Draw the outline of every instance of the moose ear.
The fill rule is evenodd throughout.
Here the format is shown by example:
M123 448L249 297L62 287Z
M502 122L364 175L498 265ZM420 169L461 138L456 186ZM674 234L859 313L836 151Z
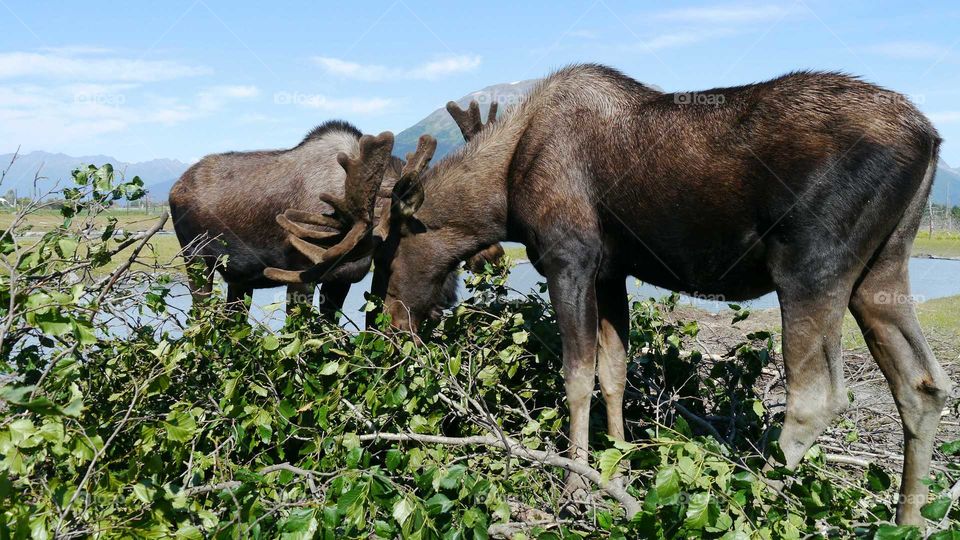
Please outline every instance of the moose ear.
M393 190L393 210L390 216L405 217L410 217L417 211L423 202L424 196L421 175L427 168L437 147L437 141L429 135L425 134L419 138L415 152L408 154L406 162L402 170L401 175Z

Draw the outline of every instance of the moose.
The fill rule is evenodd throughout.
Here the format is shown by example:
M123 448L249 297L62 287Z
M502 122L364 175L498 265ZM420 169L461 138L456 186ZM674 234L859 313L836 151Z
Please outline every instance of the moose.
M235 306L255 288L274 287L279 283L264 276L265 268L302 269L312 266L311 261L292 244L297 238L288 239L288 230L310 234L317 238L333 236L343 222L331 222L332 227L297 227L287 218L326 211L345 195L345 186L360 180L349 175L373 172L380 190L371 195L376 199L373 225L378 222L381 211L388 211L390 192L402 173L404 161L389 155L393 145L392 135L380 137L364 146L361 132L349 122L332 120L315 127L294 149L227 153L207 156L188 169L171 189L169 200L177 236L187 262L203 261L206 274L201 282L193 281L189 284L196 300L212 293L213 273L218 270L227 283L227 301ZM373 245L367 239L368 251L364 256L344 258L311 283L287 283L287 307L312 302L314 283L321 283L320 311L330 318L341 308L352 284L362 280L370 270ZM478 109L450 112L467 142L483 128ZM467 259L466 267L476 272L503 256L503 248L493 243ZM447 293L455 296L456 281L452 278ZM493 102L489 122L495 120L497 107ZM353 161L358 154L363 166Z
M908 259L934 175L940 139L932 124L902 96L854 77L826 72L795 72L765 82L699 92L712 99L692 99L690 94L663 93L606 66L571 65L548 76L520 103L460 149L429 168L418 167L401 176L393 190L387 237L375 255L375 290L384 295L384 307L396 327L415 332L444 298L444 281L457 262L485 246L506 240L521 241L546 281L561 333L565 387L569 409L570 456L587 460L589 405L597 376L607 411L609 435L624 438L622 407L626 371L629 321L625 282L628 275L676 291L745 301L775 290L781 306L787 401L784 424L779 440L786 466L792 469L847 402L841 355L841 325L846 308L853 314L890 387L903 423L904 457L897 522L920 525L935 433L951 384L925 341L912 303L889 300L909 298ZM315 268L282 276L294 284L326 270L332 261L317 257ZM425 135L414 159L429 158L431 142ZM583 488L583 479L571 474L566 481L569 493Z

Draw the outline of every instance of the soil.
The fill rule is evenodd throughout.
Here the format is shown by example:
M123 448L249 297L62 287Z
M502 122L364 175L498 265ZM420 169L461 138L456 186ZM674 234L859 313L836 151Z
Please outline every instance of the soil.
M890 391L883 376L866 347L861 346L843 350L846 380L852 399L849 409L839 417L818 442L826 452L852 456L876 463L891 471L898 470L902 461L902 433L900 419ZM697 342L702 352L724 355L733 347L746 340L747 334L761 330L770 330L779 334L781 326L779 309L756 310L745 320L732 325L733 311L713 313L690 306L678 306L668 319L686 321L697 320L700 330ZM958 357L956 331L925 330L925 334L938 359L952 381L954 389L941 416L941 421L937 436L937 449L934 455L934 468L943 468L951 457L944 456L939 450L940 444L960 439L960 361ZM768 410L783 410L785 399L782 359L778 353L776 370L759 383L764 387L757 389L761 396L770 384L765 404Z

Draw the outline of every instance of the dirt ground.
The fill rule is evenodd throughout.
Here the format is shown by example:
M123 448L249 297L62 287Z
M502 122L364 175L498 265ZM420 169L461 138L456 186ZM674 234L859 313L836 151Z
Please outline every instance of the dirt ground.
M897 470L902 459L902 434L899 416L891 394L883 376L863 342L858 330L848 314L849 319L844 325L843 354L847 384L853 400L849 408L818 441L826 452L847 455L878 463L888 469ZM711 313L691 306L678 306L669 318L684 321L697 320L700 329L698 344L704 352L723 355L736 345L744 341L747 334L760 330L773 330L779 334L781 325L779 309L754 310L746 320L731 325L732 312ZM948 327L924 326L924 332L939 361L953 382L955 390L942 413L937 445L960 438L960 329L955 326ZM760 383L765 386L772 384L765 404L769 410L782 410L785 399L782 376L772 375ZM934 457L934 467L942 467L948 459L937 450ZM778 355L776 369L782 372L782 357ZM918 308L924 321L924 307L921 303Z

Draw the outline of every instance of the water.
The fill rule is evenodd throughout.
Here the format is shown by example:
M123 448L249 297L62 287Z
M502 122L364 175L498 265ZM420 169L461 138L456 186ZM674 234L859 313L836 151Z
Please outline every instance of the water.
M917 302L960 294L960 261L950 260L913 258L910 263L911 292ZM275 329L281 328L284 317L285 287L269 289L259 289L254 292L251 313L252 319ZM364 315L361 310L365 302L362 294L369 289L372 275L368 275L365 279L353 286L345 302L341 324L363 327ZM539 293L539 283L546 281L528 262L520 262L512 269L508 282L509 286L518 291L531 291ZM658 298L668 295L670 291L632 280L628 281L628 292L635 297L646 298ZM728 304L724 302L681 295L681 303L693 305L712 312L717 312L728 309ZM175 285L172 294L171 304L184 311L189 308L190 300L186 285ZM738 303L755 309L779 307L776 295L771 293L754 300Z

